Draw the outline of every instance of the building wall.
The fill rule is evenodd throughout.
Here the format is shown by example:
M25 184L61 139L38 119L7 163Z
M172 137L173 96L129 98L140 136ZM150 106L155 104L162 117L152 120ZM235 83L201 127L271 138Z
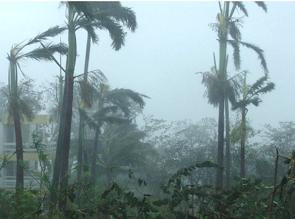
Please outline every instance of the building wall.
M44 132L46 130L39 130L41 125L49 122L48 116L40 115L30 122L28 121L22 121L22 128L24 152L25 173L24 178L25 187L38 187L38 172L40 172L40 168L39 164L38 155L36 149L33 147L32 138L33 131L37 128L39 129L38 131ZM15 187L16 158L15 153L15 140L14 129L13 125L1 122L0 125L0 156L2 162L5 157L9 159L7 163L0 171L0 188L10 189L14 189Z

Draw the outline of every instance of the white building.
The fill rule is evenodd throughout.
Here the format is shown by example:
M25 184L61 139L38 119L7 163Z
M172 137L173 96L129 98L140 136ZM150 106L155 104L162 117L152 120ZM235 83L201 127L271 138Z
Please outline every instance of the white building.
M47 134L51 124L48 115L38 115L31 121L25 120L21 122L22 124L22 133L24 152L23 156L24 160L24 165L25 169L24 180L25 187L38 187L39 185L38 173L40 172L40 166L37 152L33 144L32 134L37 130L42 137L44 144L47 145L46 149L46 153L48 153L50 158L52 158L53 147L48 143L49 141ZM0 166L2 167L0 170L0 188L11 189L15 188L16 175L15 134L14 128L13 124L7 122L7 119L3 119L0 122ZM2 162L7 159L7 162Z

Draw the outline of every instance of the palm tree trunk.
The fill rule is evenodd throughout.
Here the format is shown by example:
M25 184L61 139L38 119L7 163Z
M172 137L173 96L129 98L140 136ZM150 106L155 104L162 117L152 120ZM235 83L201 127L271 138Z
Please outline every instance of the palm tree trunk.
M226 131L226 138L225 136L226 142L226 158L225 165L226 171L225 184L225 188L228 189L230 188L230 177L231 161L230 136L230 130L229 113L229 105L227 97L225 100L225 109Z
M221 168L217 168L216 181L216 188L221 189L223 188L223 172L224 150L224 104L225 98L224 91L220 94L219 107L218 129L218 142L217 163L220 167ZM219 75L221 79L226 80L227 78L226 76L227 72L226 68L227 52L227 18L229 15L229 2L225 2L225 6L223 14L220 22L223 22L220 24L219 37Z
M52 184L51 199L52 204L55 206L58 200L60 210L66 210L67 191L69 158L70 140L71 131L72 115L73 93L74 74L76 58L76 42L75 27L73 23L74 13L74 8L70 3L68 9L68 45L69 45L67 58L65 79L64 94L62 102L62 109L60 117L59 133L58 136L56 154L55 161Z
M223 169L224 151L224 97L222 97L219 103L219 109L218 128L218 141L217 160L217 164L221 167L217 168L216 181L216 188L221 189L223 188Z
M242 118L241 125L241 139L240 158L240 175L243 179L246 175L245 162L245 150L246 132L246 108L244 107L243 106L241 114Z
M93 147L91 163L91 182L94 187L96 183L97 174L95 173L97 172L96 169L97 156L99 140L99 134L100 132L98 127L95 132L95 135Z
M20 117L18 112L17 109L14 109L13 115L15 131L16 147L16 192L18 193L23 191L24 187L24 172L23 153L22 133L21 128Z
M79 119L80 117L79 124L78 144L78 153L77 160L78 164L77 175L77 179L78 183L81 183L82 170L83 162L83 148L85 132L85 125L84 118L80 110L79 111ZM87 81L87 76L89 63L90 49L91 38L88 32L87 38L86 53L85 57L84 74L84 80ZM77 190L77 203L80 208L80 196L81 192L80 185ZM81 105L80 103L82 109L85 108L83 102L83 100L81 100Z
M78 143L78 148L77 165L77 181L79 185L78 184L77 195L77 202L79 208L80 206L80 200L81 188L80 190L81 184L82 169L83 163L83 152L84 134L84 121L82 113L79 111L80 116L79 123Z

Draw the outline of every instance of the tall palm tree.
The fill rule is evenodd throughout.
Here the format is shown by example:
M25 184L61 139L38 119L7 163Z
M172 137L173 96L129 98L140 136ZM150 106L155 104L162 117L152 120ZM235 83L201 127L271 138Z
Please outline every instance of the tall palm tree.
M248 85L247 82L246 78L247 76L245 72L241 88L240 97L240 99L233 105L233 109L239 109L241 112L241 119L240 132L241 130L240 137L240 175L243 179L246 175L245 160L245 146L247 133L246 124L246 115L248 111L248 106L251 105L258 106L261 101L261 95L272 91L275 87L274 83L270 82L268 82L268 78L267 75L264 76L260 78L254 83L252 85Z
M124 25L131 29L135 29L136 25L135 15L131 9L124 7L118 2L67 2L67 16L68 40L69 50L67 58L67 63L65 71L65 81L63 97L62 109L60 117L59 131L57 143L56 156L54 164L54 169L52 183L51 198L52 205L55 206L58 199L59 208L65 211L67 196L68 171L70 142L70 137L72 120L73 90L74 76L77 52L76 31L82 28L86 30L90 35L92 39L98 39L94 29L107 29L113 41L112 44L113 48L117 50L124 44L125 34L123 27Z
M16 191L22 191L24 186L24 179L23 156L23 147L21 125L21 117L25 116L30 119L33 115L33 110L34 106L30 105L30 102L26 102L21 93L23 86L19 86L19 72L23 73L21 67L21 62L28 59L51 61L54 53L67 54L67 48L63 43L57 44L48 44L43 47L32 48L34 46L45 41L50 37L54 37L64 31L64 28L56 26L40 34L35 37L27 42L18 44L12 47L8 56L9 63L8 80L8 102L9 114L13 119L14 126L15 130L16 148L16 156L17 160L16 171ZM31 47L31 49L31 50L26 49Z
M234 17L236 11L239 10L246 16L248 16L248 13L243 2L237 2L239 1L231 2L228 1L223 3L219 2L219 12L217 16L217 23L212 24L213 29L218 33L219 49L219 62L218 71L220 76L223 80L227 80L228 75L227 74L227 45L229 44L233 47L234 63L236 68L239 69L241 60L240 57L240 47L241 45L251 49L258 54L258 57L265 72L268 72L267 67L265 59L264 60L263 50L256 46L252 44L245 42L241 41L241 33L239 27L241 19ZM224 107L226 107L226 118L229 118L229 113L227 101L224 93L221 92L218 106L219 108L218 131L218 150L217 163L221 166L223 166L224 148ZM216 188L223 188L223 170L219 168L216 175ZM230 153L229 122L226 122L227 125L226 130L226 150L228 160L230 157ZM229 172L230 164L231 163L227 162L227 175L226 179L227 187L229 186ZM267 11L266 5L262 2L257 2L255 3L265 11Z
M205 94L208 98L208 102L214 106L220 108L220 103L224 103L224 99L229 100L232 104L236 102L236 97L238 90L239 85L236 77L229 78L227 79L221 74L217 71L216 67L212 67L211 72L206 72L202 73L203 78L202 81L206 88ZM223 155L223 148L218 147L218 154L217 161L220 167L217 171L218 180L223 181L222 177ZM222 130L224 133L224 113L219 109L218 131ZM219 134L218 141L221 135Z

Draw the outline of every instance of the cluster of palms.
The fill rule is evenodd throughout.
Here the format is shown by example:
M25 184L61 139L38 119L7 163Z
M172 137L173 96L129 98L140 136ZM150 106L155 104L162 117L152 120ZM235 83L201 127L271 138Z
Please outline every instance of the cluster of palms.
M112 47L118 51L124 44L126 33L124 27L134 32L137 26L135 14L130 8L123 7L120 2L66 2L66 26L62 27L57 26L49 29L26 42L13 46L8 56L9 64L9 73L8 88L2 89L7 98L6 105L15 128L17 171L16 175L16 188L17 194L21 194L24 188L23 144L22 140L21 117L31 119L36 111L36 104L32 104L36 96L24 96L22 90L28 83L19 80L22 60L31 59L38 61L50 61L56 64L60 69L59 92L56 113L58 125L56 153L50 191L50 204L53 209L58 206L60 210L65 210L67 205L67 196L69 172L69 158L72 123L73 105L76 86L80 89L77 95L79 106L79 133L77 180L81 180L83 173L83 156L85 144L85 131L87 126L95 132L94 143L91 160L91 177L94 184L96 178L97 154L101 133L106 123L131 123L135 112L142 109L145 103L143 99L145 96L128 89L110 89L105 76L98 70L88 71L91 44L98 42L97 30L107 30L112 40ZM87 34L85 65L83 74L77 74L75 70L77 51L76 31L84 29ZM68 32L68 43L53 44L50 39L64 32ZM66 67L54 57L55 53L66 56Z
M230 142L229 102L231 103L234 110L239 109L241 113L240 140L241 147L240 156L241 161L240 176L245 178L245 154L246 132L246 115L248 106L252 104L256 106L261 102L260 96L265 93L269 92L274 89L274 84L268 81L268 70L264 55L263 50L259 47L241 40L241 34L240 30L241 18L236 18L235 13L239 10L244 16L248 16L248 12L243 2L224 2L223 5L219 1L219 12L217 16L217 23L212 24L212 28L217 32L219 44L219 60L218 67L214 56L214 65L210 72L202 72L203 77L202 82L206 88L206 93L209 103L219 108L218 123L218 142L217 163L221 167L217 169L216 180L216 188L223 188L223 167L225 167L226 178L225 179L225 187L229 189L230 183L231 153ZM230 78L228 71L228 45L232 46L234 66L238 71L240 68L241 61L240 52L240 46L243 46L254 51L257 54L265 75L260 78L252 85L248 85L246 81L246 75L245 71L238 73ZM267 8L264 2L254 2L266 12ZM224 143L226 144L225 153L226 158L224 163Z
M8 87L5 91L7 98L7 107L15 128L17 168L16 177L16 188L17 194L22 193L24 186L23 148L21 126L21 116L32 118L36 105L31 103L21 90L25 84L20 84L19 77L21 71L21 60L30 59L54 62L61 69L58 103L56 113L58 126L57 131L57 144L50 193L50 204L52 208L58 208L64 212L67 208L67 202L69 171L69 165L74 101L77 96L79 121L77 160L77 181L81 183L84 173L84 166L90 166L91 185L95 185L99 165L101 171L105 171L109 182L112 181L112 172L120 165L111 157L105 136L109 135L108 139L113 139L115 147L114 154L122 160L122 144L125 148L137 146L144 147L143 143L138 140L142 138L142 133L138 132L131 124L137 111L143 109L145 96L128 89L111 89L104 74L98 70L89 71L90 51L91 45L98 42L97 30L107 30L112 40L112 47L117 51L124 45L125 35L125 28L134 31L137 26L135 14L131 9L124 7L118 2L65 2L67 13L65 27L53 27L26 42L14 46L9 53L9 79ZM248 12L242 2L224 2L223 5L219 3L220 10L217 16L217 23L211 25L218 34L219 48L219 60L218 65L214 56L214 65L210 72L204 72L202 81L206 88L206 94L210 103L219 107L217 161L219 167L216 174L216 188L223 188L224 144L226 142L226 151L225 167L226 173L225 184L227 189L230 185L230 169L231 165L229 101L232 105L232 109L239 109L241 113L240 139L241 149L241 177L245 177L246 173L245 168L246 120L247 107L252 104L256 106L261 102L260 96L274 89L274 84L268 81L268 70L262 49L254 45L241 40L240 23L242 19L234 17L237 10L248 16ZM247 84L245 71L229 78L228 69L228 45L232 46L234 63L236 70L240 70L240 46L244 46L252 50L257 54L265 74L252 85ZM80 75L75 71L77 52L77 45L76 32L81 29L85 30L87 34L86 51L84 67L84 72ZM54 44L48 40L56 36L67 31L67 43ZM142 161L141 154L131 150L137 155L128 157L128 152L121 164L128 166L133 161L131 157ZM90 151L86 149L86 135L89 130L93 130L93 146ZM61 62L54 57L56 53L66 56L66 65L64 68ZM263 10L267 10L266 5L262 2L256 2ZM77 190L77 202L79 206L81 191ZM128 139L129 143L124 145L124 138ZM123 136L115 138L115 133ZM102 157L97 156L99 149ZM113 126L114 122L120 127Z

